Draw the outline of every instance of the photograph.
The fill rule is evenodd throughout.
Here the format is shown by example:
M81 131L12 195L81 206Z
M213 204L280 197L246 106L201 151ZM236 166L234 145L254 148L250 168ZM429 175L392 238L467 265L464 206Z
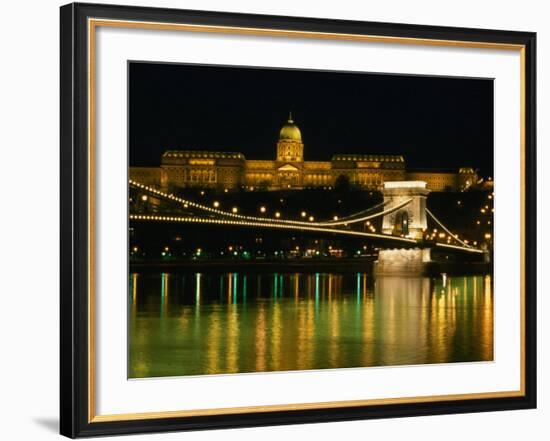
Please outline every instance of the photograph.
M153 62L129 59L128 70L128 379L456 363L485 363L494 361L493 219L494 215L494 79L484 78Z
M406 19L372 16L372 8L361 13L267 10L225 11L78 3L61 6L59 19L59 181L59 275L59 425L62 436L79 437L245 428L302 424L309 434L314 423L354 424L355 420L391 419L396 422L422 416L480 414L478 421L485 437L494 437L494 430L517 435L525 426L506 416L509 426L489 423L492 412L537 408L537 309L537 196L537 25L518 30L498 14L454 14L455 23L432 7L433 20L423 20L418 8ZM366 422L386 437L395 424ZM51 206L50 198L37 198L38 202Z

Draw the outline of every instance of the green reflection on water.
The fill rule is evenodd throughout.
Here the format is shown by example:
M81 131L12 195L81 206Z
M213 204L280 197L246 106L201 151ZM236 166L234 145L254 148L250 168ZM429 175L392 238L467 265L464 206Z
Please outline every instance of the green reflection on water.
M198 273L179 276L164 273L160 274L131 274L129 282L130 377L171 376L283 370L293 370L493 360L493 299L491 275L426 278L418 277L373 277L364 273L347 274L299 273L290 274Z

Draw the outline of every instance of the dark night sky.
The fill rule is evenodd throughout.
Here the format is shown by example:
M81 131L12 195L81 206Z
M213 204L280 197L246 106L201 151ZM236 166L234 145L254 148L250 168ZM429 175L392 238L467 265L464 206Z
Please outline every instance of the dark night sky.
M493 175L493 80L325 72L146 63L130 63L130 165L159 165L162 152L171 149L183 149L234 151L242 152L248 159L274 159L278 134L291 109L302 134L305 160L328 160L335 153L403 154L410 169L455 169L461 166L477 167L483 175Z

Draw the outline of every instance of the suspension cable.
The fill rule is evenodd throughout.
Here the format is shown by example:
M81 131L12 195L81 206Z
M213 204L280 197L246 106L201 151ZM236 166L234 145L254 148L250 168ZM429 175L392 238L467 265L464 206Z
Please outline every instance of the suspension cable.
M213 208L188 200L176 196L172 194L168 194L149 186L140 183L136 181L130 180L129 182L130 186L147 191L157 196L186 205L223 216L239 219L257 221L264 221L269 220L276 223L283 224L302 225L325 226L334 226L351 224L376 218L393 212L401 208L411 202L412 198L405 201L398 205L378 213L357 218L354 218L362 212L351 215L344 219L319 222L309 222L251 216L237 214ZM363 210L364 213L369 210ZM353 217L354 219L346 220ZM386 204L384 203L378 205Z
M432 212L426 207L426 209L425 209L428 214L443 230L457 241L467 248L474 248L463 241L458 238L458 236L451 232L442 222L438 220Z
M351 236L382 239L411 244L415 244L418 242L414 239L377 233L368 233L363 231L349 230L336 230L324 227L320 227L309 224L302 226L283 224L277 224L265 218L263 222L209 218L202 218L178 216L166 216L158 214L153 215L133 214L129 214L131 220L142 220L164 222L193 223L226 225L249 226L275 229L298 230L330 233Z

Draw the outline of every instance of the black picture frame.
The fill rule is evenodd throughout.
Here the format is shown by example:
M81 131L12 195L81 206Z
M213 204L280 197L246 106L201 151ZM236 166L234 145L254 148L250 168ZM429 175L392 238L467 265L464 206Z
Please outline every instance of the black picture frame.
M60 433L68 437L75 437L183 430L226 428L426 415L535 408L536 404L536 105L536 33L446 27L273 16L107 5L73 3L60 8L60 108L60 136L61 144L60 167L61 195L60 218L60 312L61 316L60 331ZM89 406L89 316L88 285L89 272L88 259L88 200L89 196L88 155L88 58L87 21L89 17L121 20L176 23L344 34L385 36L415 39L519 45L523 47L525 61L524 84L524 138L525 142L524 217L524 396L457 400L293 410L201 416L104 421L94 421Z

